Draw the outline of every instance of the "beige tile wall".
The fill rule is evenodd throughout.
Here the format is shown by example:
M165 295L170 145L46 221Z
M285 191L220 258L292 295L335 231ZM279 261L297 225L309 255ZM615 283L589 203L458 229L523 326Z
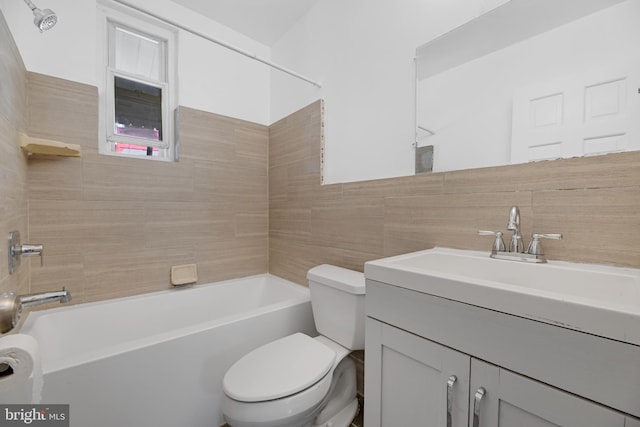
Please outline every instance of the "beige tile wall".
M478 229L505 230L509 207L514 204L520 205L524 233L538 232L563 233L564 240L544 243L549 259L610 264L640 268L640 153L629 153L408 177L321 186L319 173L322 125L322 105L319 101L270 126L270 272L300 283L305 283L305 273L312 265L330 263L361 271L366 260L439 246L485 250L491 249L491 238L476 235Z
M29 216L29 240L45 244L45 267L31 266L31 291L38 292L68 286L76 302L93 301L165 289L169 287L170 266L191 263L197 263L200 284L268 271L268 129L264 126L183 107L180 108L181 157L179 162L166 162L98 155L98 97L97 88L29 72L28 96L29 110L28 131L31 136L79 144L82 148L82 159L30 158L28 168Z
M13 291L21 293L27 290L29 285L29 263L22 263L18 271L10 275L8 271L6 236L11 230L19 230L25 237L27 230L27 199L26 195L27 167L26 159L19 147L18 131L24 131L26 118L26 70L4 18L0 12L0 243L0 292Z

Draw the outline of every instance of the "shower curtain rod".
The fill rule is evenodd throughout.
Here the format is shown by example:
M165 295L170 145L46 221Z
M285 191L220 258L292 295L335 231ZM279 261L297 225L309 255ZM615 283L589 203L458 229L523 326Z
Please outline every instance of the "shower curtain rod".
M115 2L149 16L155 19L192 34L228 49L242 55L297 78L313 85L321 89L321 84L300 74L279 65L266 60L259 57L255 54L236 47L225 42L208 36L197 31L185 27L178 23L162 17L122 0L112 0Z

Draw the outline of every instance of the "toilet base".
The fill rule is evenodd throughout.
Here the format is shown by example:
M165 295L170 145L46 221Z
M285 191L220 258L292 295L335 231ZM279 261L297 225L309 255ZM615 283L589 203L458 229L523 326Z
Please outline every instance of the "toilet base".
M329 420L321 424L311 424L311 427L349 427L356 415L359 407L358 400L356 397L355 399L339 412Z

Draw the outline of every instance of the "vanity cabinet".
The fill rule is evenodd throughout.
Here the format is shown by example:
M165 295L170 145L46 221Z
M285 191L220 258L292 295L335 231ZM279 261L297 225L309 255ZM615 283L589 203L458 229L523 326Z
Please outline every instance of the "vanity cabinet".
M613 345L614 349L594 348L589 356L583 347L599 337L587 336L587 343L572 336L585 334L436 297L390 285L367 280L367 297L365 392L366 399L364 424L368 427L424 426L429 427L542 427L546 426L605 427L640 427L640 422L632 412L619 410L633 405L636 411L640 411L640 401L620 402L621 395L639 386L640 354L635 346L627 347L615 342L597 343ZM614 390L616 377L626 374L636 375L619 391ZM612 350L617 356L612 362L622 370L610 369L605 358ZM601 382L601 372L612 376L611 381ZM593 394L588 388L601 389Z
M370 386L366 392L368 409L373 409L366 414L365 426L480 426L484 427L511 426L542 427L546 426L615 427L625 427L625 417L620 413L464 354L370 318L367 321L367 381L377 382L377 387ZM380 381L369 378L378 377Z

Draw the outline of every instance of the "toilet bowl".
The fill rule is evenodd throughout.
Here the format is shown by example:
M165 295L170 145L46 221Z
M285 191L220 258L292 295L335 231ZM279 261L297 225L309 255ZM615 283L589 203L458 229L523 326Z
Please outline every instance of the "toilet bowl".
M309 270L308 276L314 318L319 335L313 338L301 333L293 334L262 346L245 355L228 370L223 381L224 394L222 408L225 419L231 427L348 427L358 411L355 363L348 356L351 351L364 348L364 276L360 273L329 265L321 265Z

